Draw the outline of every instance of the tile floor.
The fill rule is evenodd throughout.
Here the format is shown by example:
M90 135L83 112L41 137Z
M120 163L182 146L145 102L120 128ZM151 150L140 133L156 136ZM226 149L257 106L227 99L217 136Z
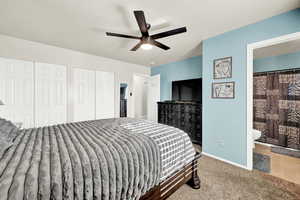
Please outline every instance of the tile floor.
M254 150L255 152L270 156L271 163L271 170L270 175L295 183L300 185L300 158L296 158L284 155L271 152L270 146L266 146L261 144L256 144Z

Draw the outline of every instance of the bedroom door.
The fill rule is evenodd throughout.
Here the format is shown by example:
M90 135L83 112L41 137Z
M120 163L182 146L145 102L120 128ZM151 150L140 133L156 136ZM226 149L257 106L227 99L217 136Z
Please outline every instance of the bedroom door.
M17 60L0 58L0 100L4 101L5 106L0 106L0 116L11 121L15 123L22 123L22 128L30 128L34 127L34 75L33 62L29 62Z
M45 126L63 123L67 122L67 86L66 88L67 80L67 71L65 66L41 63L36 63L35 68L35 126Z
M153 121L157 122L158 120L158 113L157 102L161 101L160 100L160 75L157 75L149 77L148 81L148 85L147 106L147 119Z
M134 110L134 117L140 119L145 119L147 118L147 114L148 88L148 81L149 77L148 76L140 75L134 75L133 78L133 94L134 100L133 98Z
M96 119L100 119L113 118L115 117L115 80L114 73L112 72L108 72L96 71Z
M74 69L73 70L73 82L74 88L73 92L74 96L73 113L73 121L82 121L91 120L95 119L95 71L80 69L76 68Z

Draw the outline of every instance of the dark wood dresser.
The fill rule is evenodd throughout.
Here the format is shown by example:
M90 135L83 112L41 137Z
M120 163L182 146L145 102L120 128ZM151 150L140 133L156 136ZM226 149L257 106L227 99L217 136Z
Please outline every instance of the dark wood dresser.
M167 101L163 102L158 102L158 122L164 124L172 126L180 129L188 133L193 143L200 144L201 146L202 142L202 107L201 103L193 102L184 102L170 101Z

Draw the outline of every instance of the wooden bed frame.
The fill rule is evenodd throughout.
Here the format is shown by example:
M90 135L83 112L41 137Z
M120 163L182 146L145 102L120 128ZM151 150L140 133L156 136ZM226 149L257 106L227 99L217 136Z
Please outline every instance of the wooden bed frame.
M201 156L201 154L200 153L196 153L194 160L192 162L185 166L179 171L166 180L162 182L157 186L153 188L140 198L140 200L164 200L174 193L176 190L186 183L195 189L199 189L200 187L200 181L197 171L198 173L198 160Z

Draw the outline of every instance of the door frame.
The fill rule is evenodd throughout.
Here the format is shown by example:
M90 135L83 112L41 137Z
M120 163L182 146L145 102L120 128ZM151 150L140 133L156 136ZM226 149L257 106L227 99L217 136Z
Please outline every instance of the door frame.
M246 107L247 105L247 112L246 116L247 122L247 133L246 131L247 137L247 167L248 171L253 169L253 141L251 131L253 128L253 52L255 49L269 46L278 44L295 40L300 39L300 32L296 32L294 33L285 35L253 43L248 44L247 47L247 99L246 97L247 102Z

